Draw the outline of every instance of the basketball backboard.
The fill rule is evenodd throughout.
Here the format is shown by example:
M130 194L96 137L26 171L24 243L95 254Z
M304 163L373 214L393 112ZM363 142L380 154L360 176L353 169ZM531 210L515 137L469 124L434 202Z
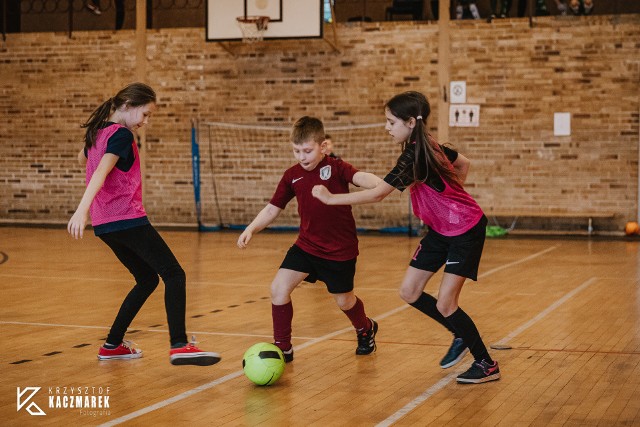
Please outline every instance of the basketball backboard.
M243 36L237 21L237 17L250 16L269 16L268 28L264 34L264 39L293 38L321 38L323 30L323 0L207 0L206 21L206 41L234 41L241 40Z

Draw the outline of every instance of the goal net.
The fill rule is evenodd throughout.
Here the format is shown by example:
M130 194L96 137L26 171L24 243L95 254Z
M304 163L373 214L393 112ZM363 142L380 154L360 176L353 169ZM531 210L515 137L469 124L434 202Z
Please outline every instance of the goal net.
M197 122L193 121L192 137L193 181L197 217L199 230L208 231L226 228L241 229L248 225L258 213L270 200L285 170L295 164L289 137L291 126L266 126L213 122ZM400 153L399 146L391 142L383 124L365 124L367 125L326 126L325 130L331 137L335 154L359 170L373 173L383 178L393 166ZM394 192L381 203L353 206L353 212L358 229L415 234L420 221L411 214L408 192ZM281 229L296 229L299 224L296 202L294 198L270 228ZM351 191L358 191L358 187L352 186Z

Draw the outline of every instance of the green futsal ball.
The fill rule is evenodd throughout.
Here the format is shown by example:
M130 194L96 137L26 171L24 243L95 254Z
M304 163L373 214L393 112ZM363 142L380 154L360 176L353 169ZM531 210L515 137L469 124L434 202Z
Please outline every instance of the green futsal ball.
M244 354L242 364L244 373L248 379L258 385L270 385L276 382L280 377L284 371L285 367L285 362L283 353L276 345L264 342L255 344L248 349Z

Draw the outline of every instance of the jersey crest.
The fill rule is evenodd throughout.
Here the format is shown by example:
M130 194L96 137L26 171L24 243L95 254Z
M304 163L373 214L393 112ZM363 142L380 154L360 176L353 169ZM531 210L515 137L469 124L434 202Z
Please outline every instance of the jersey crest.
M328 180L331 176L331 166L329 165L322 167L319 172L320 172L320 178L323 180Z

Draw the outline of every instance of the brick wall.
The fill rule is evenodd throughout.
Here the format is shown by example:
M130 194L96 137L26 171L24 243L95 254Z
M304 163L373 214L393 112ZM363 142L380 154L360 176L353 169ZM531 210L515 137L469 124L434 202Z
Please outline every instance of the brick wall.
M537 18L533 29L526 18L492 22L452 21L451 79L467 81L467 102L481 104L481 125L477 128L450 128L449 142L473 161L467 187L485 209L511 209L547 212L612 211L618 215L601 226L620 230L625 222L636 217L637 202L640 72L640 15L628 15L617 17ZM191 120L287 126L304 114L320 116L328 126L383 122L383 102L400 90L422 90L432 101L431 127L437 123L437 23L389 22L366 24L338 24L340 54L322 40L279 40L252 46L232 44L233 56L218 44L204 42L204 28L151 30L148 34L148 80L159 92L159 108L148 128L143 154L146 162L145 205L154 223L194 224L195 220L191 179L190 140ZM84 172L75 162L83 134L79 126L97 105L135 77L135 32L75 32L72 40L64 33L9 34L0 52L0 220L65 223L79 201L84 188ZM226 222L247 223L268 200L284 168L294 162L286 143L238 144L233 141L215 149L214 165L220 165L219 199ZM357 166L384 175L398 154L382 131L365 144L336 141L338 153ZM407 195L396 195L379 207L357 207L358 225L374 228L406 224ZM572 112L572 134L567 137L553 137L553 112ZM207 153L203 154L203 190L209 198L212 190ZM296 224L295 208L291 206L279 221L280 225ZM206 142L206 136L201 123L200 138ZM229 160L223 170L222 158Z

